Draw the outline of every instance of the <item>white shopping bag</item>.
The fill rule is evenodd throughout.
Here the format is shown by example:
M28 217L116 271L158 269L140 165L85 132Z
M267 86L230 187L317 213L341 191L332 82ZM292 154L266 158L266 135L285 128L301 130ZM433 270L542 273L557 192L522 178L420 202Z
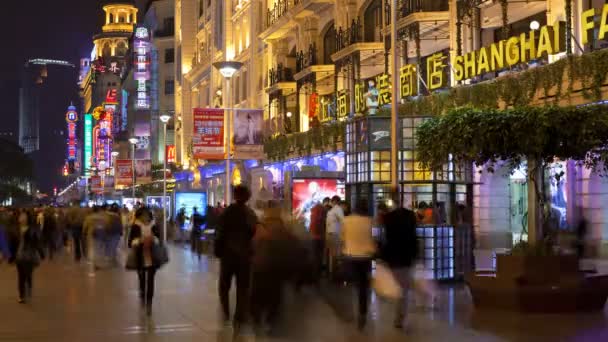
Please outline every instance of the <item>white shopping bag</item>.
M378 296L380 296L386 299L395 300L402 298L403 294L403 291L401 287L390 268L383 263L377 261L374 277L372 282L372 286Z

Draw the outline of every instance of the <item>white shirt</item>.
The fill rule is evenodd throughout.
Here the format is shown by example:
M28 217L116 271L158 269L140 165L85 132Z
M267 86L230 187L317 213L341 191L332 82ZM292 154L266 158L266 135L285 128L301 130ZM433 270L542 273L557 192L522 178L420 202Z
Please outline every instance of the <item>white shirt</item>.
M342 207L339 205L334 205L327 215L326 222L326 230L327 234L339 234L344 220L344 213Z

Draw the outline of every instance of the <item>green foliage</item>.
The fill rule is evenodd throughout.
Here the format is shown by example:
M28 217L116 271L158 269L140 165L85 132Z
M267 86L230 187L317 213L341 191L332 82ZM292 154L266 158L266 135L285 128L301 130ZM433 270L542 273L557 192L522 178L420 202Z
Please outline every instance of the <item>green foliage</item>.
M267 138L264 143L264 151L267 157L271 160L282 160L286 159L290 156L300 156L309 155L316 151L326 152L329 151L336 151L339 143L342 141L345 133L345 122L337 122L312 128L308 131L287 135L282 134L274 137Z
M481 109L466 107L454 109L444 115L431 118L420 125L417 132L418 139L417 144L418 158L424 168L439 170L451 154L456 162L473 162L478 166L492 166L498 161L508 161L515 167L521 164L522 160L530 158L549 164L556 158L563 160L572 159L580 161L595 171L607 171L607 165L603 163L608 157L608 152L604 149L608 144L608 121L607 108L602 106L568 107L544 106L546 107L517 107L504 110L492 109Z

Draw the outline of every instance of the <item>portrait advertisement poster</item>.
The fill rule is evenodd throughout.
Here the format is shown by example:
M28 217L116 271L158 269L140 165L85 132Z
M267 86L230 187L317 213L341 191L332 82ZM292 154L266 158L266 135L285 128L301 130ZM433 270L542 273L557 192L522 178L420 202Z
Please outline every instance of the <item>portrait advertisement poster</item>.
M147 159L142 160L136 160L135 162L136 182L139 184L148 183L152 182L152 167L151 160Z
M193 112L193 125L192 148L193 157L196 159L225 159L224 142L224 110L213 108L195 108Z
M263 110L237 109L234 114L234 133L233 137L234 149L234 159L264 159L263 146Z
M128 187L132 185L133 179L132 160L128 159L124 160L115 160L115 187Z
M90 179L90 188L91 192L96 193L103 193L104 189L101 176L91 176Z
M185 213L186 219L185 225L182 228L186 230L191 230L191 224L190 219L193 213L193 209L196 207L199 213L204 216L206 215L207 207L207 193L203 192L177 192L175 195L175 212L176 216L182 209Z
M336 195L340 196L344 201L345 197L345 192L344 183L337 179L317 179L312 178L308 179L292 179L292 207L294 219L303 220L303 222L308 230L310 226L310 219L311 209L318 203L322 202L323 198L328 197L330 198Z

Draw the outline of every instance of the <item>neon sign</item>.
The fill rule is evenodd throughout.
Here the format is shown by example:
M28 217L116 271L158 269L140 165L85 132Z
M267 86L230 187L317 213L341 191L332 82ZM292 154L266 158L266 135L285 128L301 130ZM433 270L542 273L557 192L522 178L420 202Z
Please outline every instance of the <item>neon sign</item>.
M84 162L83 160L84 168L84 173L87 177L90 173L91 164L93 141L93 118L91 114L84 114Z
M147 28L143 27L138 27L136 30L135 51L136 57L134 62L135 66L134 78L136 82L136 109L150 109L150 97L148 83L150 79L150 50L149 34Z
M68 136L67 147L67 157L68 161L73 162L75 161L76 157L77 142L76 131L77 127L76 122L78 121L78 117L76 109L73 105L70 105L66 114L66 119Z

